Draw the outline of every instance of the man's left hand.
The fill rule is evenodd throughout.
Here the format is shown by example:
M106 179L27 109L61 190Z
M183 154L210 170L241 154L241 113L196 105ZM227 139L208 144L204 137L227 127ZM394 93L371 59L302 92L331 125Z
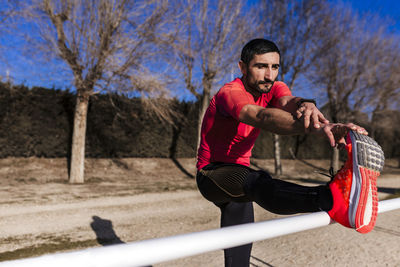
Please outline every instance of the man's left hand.
M346 144L345 138L350 130L355 131L359 133L364 135L368 135L368 133L364 128L359 126L352 123L330 123L326 124L321 124L321 127L317 129L312 129L312 133L325 137L328 139L332 147L334 147L343 148Z

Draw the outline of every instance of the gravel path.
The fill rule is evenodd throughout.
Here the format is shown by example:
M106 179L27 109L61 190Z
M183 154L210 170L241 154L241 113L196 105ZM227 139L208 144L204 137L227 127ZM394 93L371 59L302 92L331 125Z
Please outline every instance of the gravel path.
M196 190L168 193L151 193L134 196L109 197L40 205L32 204L9 204L0 206L0 258L9 252L32 246L38 247L49 242L66 241L85 241L98 239L98 243L106 242L127 242L217 228L219 218L218 209L202 198ZM362 235L336 224L321 228L259 242L254 244L251 262L253 266L322 266L399 266L400 259L400 210L380 214L375 230L369 234ZM223 255L221 251L209 253L155 265L156 266L223 266ZM256 207L256 220L260 221L280 217ZM388 178L385 184L391 184Z
M0 261L30 256L97 246L113 243L129 242L219 228L219 212L217 208L201 197L197 190L187 189L161 193L146 193L134 194L123 186L114 184L109 190L118 188L119 194L107 194L108 183L101 182L104 186L95 183L79 186L73 186L61 183L3 183L0 189ZM400 266L400 210L379 214L375 229L366 236L336 224L321 228L280 237L255 243L252 250L251 266ZM154 265L156 266L223 266L223 251L213 252ZM398 175L388 174L378 180L379 194L381 200L400 188ZM256 222L280 217L255 206ZM178 179L185 179L186 187L194 187L193 179L188 182L186 177Z

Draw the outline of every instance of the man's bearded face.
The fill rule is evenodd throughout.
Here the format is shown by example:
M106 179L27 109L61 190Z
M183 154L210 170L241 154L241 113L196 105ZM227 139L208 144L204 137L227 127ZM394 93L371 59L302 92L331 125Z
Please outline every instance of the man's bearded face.
M271 89L278 75L279 71L279 54L276 52L270 52L265 54L255 55L248 65L242 62L240 64L243 75L245 85L250 92L258 95L264 93L268 93Z

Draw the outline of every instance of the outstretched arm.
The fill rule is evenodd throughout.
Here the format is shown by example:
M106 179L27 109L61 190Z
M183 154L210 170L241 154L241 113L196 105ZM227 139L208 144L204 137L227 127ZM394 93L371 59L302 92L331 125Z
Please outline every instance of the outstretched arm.
M300 121L295 119L292 114L281 109L277 108L264 108L260 106L256 105L248 104L243 107L240 112L239 117L239 121L252 126L274 133L282 135L287 135L304 134L305 130L304 126Z
M328 139L332 147L339 145L346 144L344 139L350 129L366 135L369 133L363 128L351 123L344 124L338 123L319 123L320 125L317 129L311 125L307 129L302 122L298 120L290 113L278 108L264 108L260 106L248 104L243 107L239 115L239 120L242 122L261 129L274 133L282 135L292 135L308 133L314 134Z

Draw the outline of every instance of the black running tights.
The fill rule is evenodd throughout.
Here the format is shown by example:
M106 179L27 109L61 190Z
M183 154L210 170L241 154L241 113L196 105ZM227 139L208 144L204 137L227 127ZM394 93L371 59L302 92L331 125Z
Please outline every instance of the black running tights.
M324 210L330 210L332 206L332 197L330 191L327 186L307 187L272 178L266 171L252 171L248 176L243 186L245 194L244 196L236 197L230 196L226 191L220 188L209 178L198 172L197 177L197 182L199 190L204 197L219 207L221 211L221 227L231 226L241 224L254 222L253 201L268 211L278 214L289 214L309 212L314 212ZM238 247L230 248L224 250L225 262L225 267L242 267L249 266L252 243Z

